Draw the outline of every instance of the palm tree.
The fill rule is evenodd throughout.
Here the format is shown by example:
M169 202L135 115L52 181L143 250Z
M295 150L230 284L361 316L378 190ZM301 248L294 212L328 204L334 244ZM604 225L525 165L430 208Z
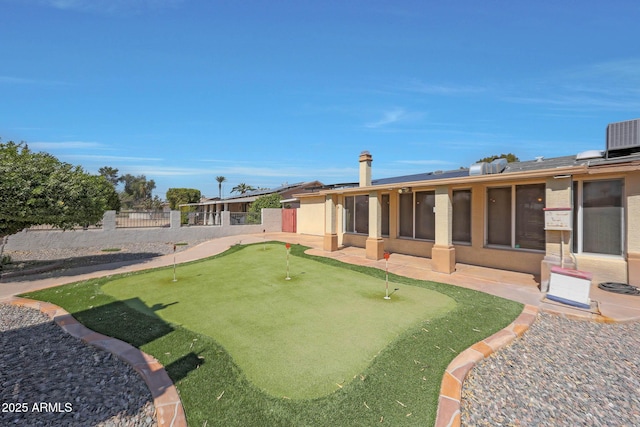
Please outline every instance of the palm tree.
M251 186L244 183L240 183L231 190L232 194L234 192L240 193L242 195L250 191L254 191L256 189L255 188Z
M219 191L219 198L222 199L222 183L226 181L226 178L223 176L218 176L215 178L218 183Z

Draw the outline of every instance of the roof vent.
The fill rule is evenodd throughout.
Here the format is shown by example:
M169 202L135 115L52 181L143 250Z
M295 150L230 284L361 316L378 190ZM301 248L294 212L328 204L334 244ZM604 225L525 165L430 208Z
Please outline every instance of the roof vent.
M636 119L634 120L612 123L607 126L606 137L606 157L608 158L610 153L622 154L623 155L631 151L636 152L640 147L640 119Z
M507 165L507 159L503 158L499 158L494 160L489 164L489 169L488 173L493 174L498 174L502 172L503 172Z
M592 159L601 158L604 156L605 152L601 150L588 150L578 153L576 156L576 160L585 160Z
M542 162L544 158L544 156L536 156L535 159L536 162Z
M485 162L482 162L471 165L469 169L469 175L472 176L476 176L483 175L487 174L488 164Z

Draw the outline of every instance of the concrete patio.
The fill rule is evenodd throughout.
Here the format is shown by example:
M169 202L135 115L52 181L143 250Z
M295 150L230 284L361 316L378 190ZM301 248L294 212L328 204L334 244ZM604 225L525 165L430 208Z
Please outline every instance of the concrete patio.
M591 310L581 309L547 300L544 293L540 291L538 278L530 274L488 268L457 263L455 273L445 274L431 271L431 259L393 253L390 257L388 264L389 272L417 279L435 281L477 290L537 307L541 310L571 317L608 322L624 322L640 320L640 296L622 295L604 291L598 288L596 283L591 284L590 297L593 302ZM323 251L323 238L319 236L275 232L266 233L229 236L210 240L179 253L175 257L177 263L192 261L220 253L235 244L242 243L246 244L272 240L304 245L310 247L308 254L332 258L348 263L384 269L385 260L370 260L365 257L365 248L345 247L333 252ZM91 278L164 266L173 265L174 255L165 255L142 262L108 266L95 265L80 274L77 270L71 274L35 280L27 275L20 279L0 284L0 300L26 292Z

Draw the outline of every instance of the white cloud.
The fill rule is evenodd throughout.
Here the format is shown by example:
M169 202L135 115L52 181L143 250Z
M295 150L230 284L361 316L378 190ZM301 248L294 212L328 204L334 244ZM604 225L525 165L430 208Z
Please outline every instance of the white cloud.
M62 10L85 12L113 14L116 13L138 13L145 10L175 7L185 1L183 0L32 0L40 4Z
M449 165L453 164L453 162L442 160L395 160L396 163L412 165L422 165L420 166L428 165L432 166L437 165Z
M147 162L160 161L164 160L162 158L150 157L143 157L123 156L101 155L93 155L75 154L70 155L66 155L65 158L71 158L79 160L97 160L115 162L128 162L143 161Z
M399 86L400 90L425 94L452 96L457 96L475 94L485 92L486 88L477 86L463 85L457 85L435 84L425 83L417 79L413 79L407 84Z
M4 75L0 75L0 84L25 85L68 85L68 83L57 81L53 81L37 79L20 77L10 76Z
M32 142L28 144L31 149L46 150L56 150L60 149L64 150L69 149L85 149L104 148L103 144L97 142L77 141L65 141L61 142Z
M557 110L572 111L598 111L602 110L621 111L636 111L640 109L640 59L633 58L592 64L578 69L561 70L557 71L544 83L545 91L536 90L535 94L528 93L524 90L519 93L503 97L505 101L523 104L538 105L547 105Z
M365 127L370 128L377 128L389 125L397 122L401 120L406 116L406 112L403 109L397 108L390 111L385 112L382 118L376 121L365 124Z

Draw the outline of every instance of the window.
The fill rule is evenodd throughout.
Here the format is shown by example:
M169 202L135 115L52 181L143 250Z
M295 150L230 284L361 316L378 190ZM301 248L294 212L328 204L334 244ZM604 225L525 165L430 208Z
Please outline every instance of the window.
M390 202L390 198L389 194L383 194L381 197L381 223L382 221L381 230L381 236L389 236L389 224Z
M465 243L471 243L471 190L454 190L452 193L452 239L454 242Z
M622 180L603 180L597 181L574 182L574 221L573 240L574 252L579 253L583 252L600 254L623 255L623 217L624 213L623 202L624 185Z
M434 211L435 203L435 191L428 191L426 192L419 192L415 193L415 238L420 239L424 239L435 240L435 215Z
M487 244L513 247L526 249L545 250L544 212L545 200L545 184L533 184L531 185L521 185L487 189Z
M367 195L361 195L357 196L349 196L345 197L344 212L345 210L345 232L364 234L368 234L369 211L368 207L369 199Z
M545 184L537 184L535 185L526 185L516 186L516 200L515 247L519 248L539 250L545 250L544 210Z
M403 237L433 240L435 239L435 216L434 212L435 202L435 191L425 191L421 192L400 194L399 200L400 218L399 235Z
M492 188L488 189L487 228L487 243L493 245L511 246L511 186L504 188Z
M402 237L406 237L413 238L413 193L404 193L399 195L399 235Z

